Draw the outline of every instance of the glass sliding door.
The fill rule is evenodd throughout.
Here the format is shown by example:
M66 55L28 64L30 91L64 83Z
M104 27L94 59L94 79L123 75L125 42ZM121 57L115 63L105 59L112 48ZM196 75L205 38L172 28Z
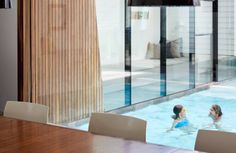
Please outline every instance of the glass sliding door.
M156 98L160 97L160 43L159 45L160 37L160 7L131 7L131 43L132 71L132 104Z
M117 0L110 1L108 0L97 0L97 15L99 42L99 47L101 55L102 74L104 97L104 107L106 111L157 98L163 96L195 88L195 85L208 83L212 81L212 52L213 36L212 19L213 15L212 10L212 1L201 1L201 6L197 7L166 7L163 15L161 7L127 7L127 1ZM160 53L164 51L165 55ZM160 38L164 38L161 42Z
M103 89L104 95L103 100L104 98L104 107L105 111L115 109L125 105L124 99L125 101L125 77L126 75L124 67L124 52L125 42L124 44L125 37L124 32L125 34L125 29L124 25L125 21L125 1L121 0L97 0L96 3L98 28L99 42L100 54L102 70Z
M196 85L212 82L212 72L213 74L212 67L212 61L213 57L212 52L213 52L212 47L213 41L213 33L212 22L213 17L212 8L212 1L201 1L201 5L200 7L196 7L196 16L195 20L196 26L196 31L195 38L196 42L195 47L196 45L196 54L195 59L196 65L195 63L196 69Z
M167 16L166 29L167 27L166 34L166 39L167 37L166 46L166 67L167 75L166 73L167 79L166 77L167 89L167 94L171 94L185 90L189 89L190 85L189 84L190 73L189 68L189 48L190 42L189 40L190 36L190 32L189 7L168 7L166 10Z
M218 79L219 81L236 77L236 50L235 52L236 47L235 43L236 43L235 17L236 3L234 0L221 0L223 1L218 1L218 17L219 15L218 22Z

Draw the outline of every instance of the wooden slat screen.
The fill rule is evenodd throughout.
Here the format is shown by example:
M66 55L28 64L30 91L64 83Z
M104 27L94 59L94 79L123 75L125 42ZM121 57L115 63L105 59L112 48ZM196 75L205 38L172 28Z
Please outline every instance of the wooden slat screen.
M101 75L100 60L98 42L97 28L95 4L95 0L30 0L31 26L31 30L27 30L31 35L31 50L30 54L31 60L31 79L24 77L22 81L31 83L31 92L27 95L31 97L31 101L49 106L50 110L49 115L49 120L54 123L69 122L75 121L87 117L93 112L103 111L102 92ZM24 0L21 2L25 4ZM28 16L24 15L23 18ZM26 89L25 92L29 93Z
M31 86L30 77L31 76L30 72L30 51L31 53L30 46L30 20L30 0L19 0L18 3L18 51L19 49L18 56L18 95L19 100L29 101L31 100L30 97Z

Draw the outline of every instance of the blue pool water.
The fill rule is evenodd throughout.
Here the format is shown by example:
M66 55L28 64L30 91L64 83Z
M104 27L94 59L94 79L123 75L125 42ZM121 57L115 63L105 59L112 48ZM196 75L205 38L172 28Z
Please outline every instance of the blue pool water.
M152 143L160 144L177 147L189 149L193 149L198 129L207 128L210 123L212 123L212 119L208 117L210 107L214 104L217 104L221 106L223 114L221 128L222 130L227 131L236 132L236 82L232 82L217 86L213 86L210 90L203 91L187 96L172 100L159 104L149 106L139 110L130 112L123 115L132 116L143 119L147 121L147 142ZM172 110L175 104L182 104L187 110L187 117L190 122L194 128L189 132L183 131L185 130L175 129L174 131L166 132L171 126L173 121L171 117L173 114ZM79 129L87 130L88 124L78 127ZM213 130L217 130L218 129L210 128Z

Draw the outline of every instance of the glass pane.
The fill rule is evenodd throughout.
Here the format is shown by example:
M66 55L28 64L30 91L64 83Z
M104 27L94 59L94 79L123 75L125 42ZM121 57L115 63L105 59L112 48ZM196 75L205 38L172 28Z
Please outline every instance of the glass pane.
M219 67L218 74L219 80L223 80L231 78L236 76L236 65L235 38L235 6L235 1L233 0L228 0L226 1L218 1L219 5L219 11L218 16L219 14L218 25L218 51Z
M132 99L132 103L135 103L156 98L160 96L160 43L159 45L160 37L160 7L132 7L131 15L132 35L131 33L132 45Z
M103 87L104 97L104 105L105 111L117 108L124 106L124 101L125 97L124 90L124 79L125 75L124 66L124 25L125 17L124 13L125 1L121 0L97 0L97 18L98 26L99 42L102 70Z
M213 39L212 30L213 32L212 25L212 20L213 16L212 11L212 2L202 1L201 0L201 5L200 7L196 7L196 16L195 20L196 24L196 38L195 36L196 44L196 60L195 58L196 64L196 85L201 84L208 83L212 81L212 37Z
M170 94L189 89L189 7L170 7L172 8L167 8L167 41L166 48L167 74L167 94Z

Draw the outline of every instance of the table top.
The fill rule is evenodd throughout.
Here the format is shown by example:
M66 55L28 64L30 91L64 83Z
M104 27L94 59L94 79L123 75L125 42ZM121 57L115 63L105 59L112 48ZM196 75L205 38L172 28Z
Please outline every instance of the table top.
M162 145L148 144L141 142L125 140L125 139L103 136L91 134L91 133L78 130L55 126L51 125L25 121L14 119L4 117L0 116L0 153L49 153L75 153L79 152L84 153L145 153L194 153L194 151L187 150L164 146Z

